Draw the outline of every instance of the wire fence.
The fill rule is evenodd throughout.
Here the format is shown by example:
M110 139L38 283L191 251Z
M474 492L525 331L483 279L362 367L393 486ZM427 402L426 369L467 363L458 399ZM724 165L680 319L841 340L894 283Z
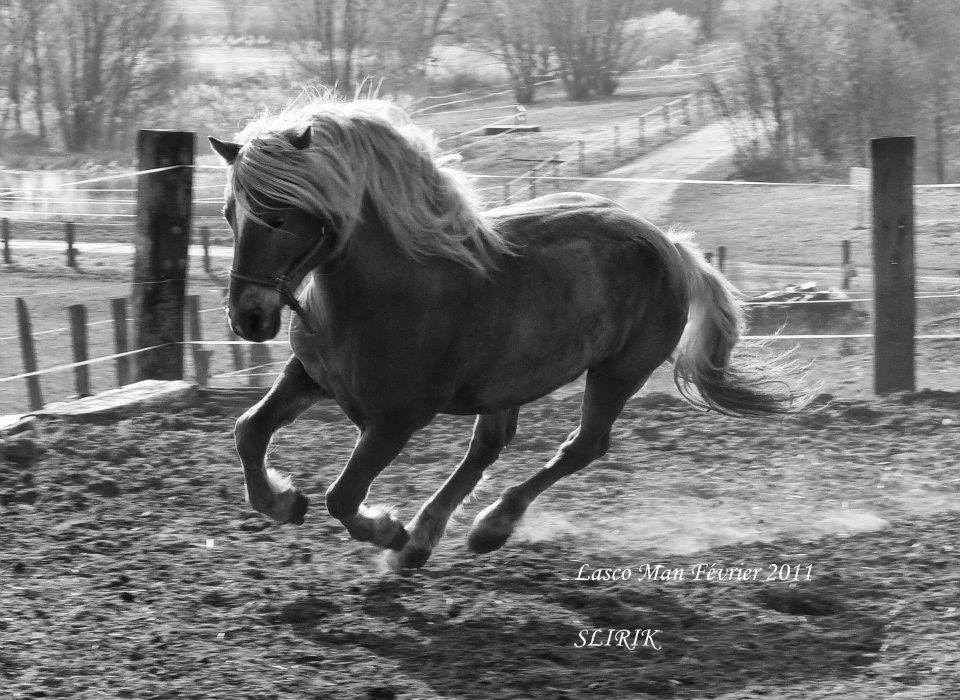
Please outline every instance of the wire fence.
M709 102L690 92L612 126L607 136L576 142L546 153L521 174L475 173L479 189L491 205L510 203L561 189L580 189L617 197L619 191L669 192L672 205L663 219L698 231L700 243L738 286L752 294L812 282L819 291L846 287L830 299L810 298L748 302L756 321L748 338L812 344L815 359L829 361L872 338L869 328L872 293L870 246L866 226L870 208L869 197L852 183L766 183L700 178L615 177L592 174L617 159L626 159L680 137L714 118ZM42 376L47 397L53 401L75 394L74 369L88 367L90 383L97 391L117 385L118 361L139 351L117 352L117 319L111 317L109 298L125 296L132 284L123 277L133 261L132 230L136 188L115 186L163 168L48 183L0 189L0 217L4 218L4 274L18 274L16 291L6 286L0 294L0 340L7 349L0 357L0 413L19 411L27 405L26 379ZM222 295L230 260L229 231L219 214L224 167L201 165L194 167L195 215L189 292L201 296L202 347L209 351L207 367L199 367L189 345L185 350L187 373L214 386L264 386L271 382L290 347L284 335L270 345L256 346L237 340L224 321ZM952 351L960 334L960 184L916 186L919 341L927 350ZM14 349L21 338L13 309L15 299L23 299L31 313L39 369L25 372ZM87 305L88 352L93 359L65 362L75 351L65 310L67 303ZM509 132L481 136L473 126L451 135L451 141L473 136L472 144L511 139ZM455 100L420 106L424 115L472 102L474 97L461 92ZM88 198L80 208L62 212L76 194ZM24 218L10 220L22 202L32 206ZM458 107L462 114L506 108L501 107ZM74 242L65 241L67 223L81 231ZM56 268L71 275L49 279L43 275ZM110 211L90 211L108 202ZM512 104L506 122L516 120ZM791 221L789 232L782 230L783 221ZM72 270L64 270L73 255Z

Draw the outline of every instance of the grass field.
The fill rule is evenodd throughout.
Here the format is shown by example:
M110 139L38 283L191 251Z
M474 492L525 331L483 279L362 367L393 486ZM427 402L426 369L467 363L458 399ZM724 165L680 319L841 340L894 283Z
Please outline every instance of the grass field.
M744 186L687 184L680 187L674 197L669 217L676 225L696 231L701 242L707 250L726 245L731 260L780 265L839 266L841 240L851 241L855 266L868 272L871 266L869 206L850 188L809 185L763 186ZM917 267L919 272L955 277L960 267L960 189L921 189L916 190L915 207ZM704 175L704 179L725 179L728 173L722 170Z

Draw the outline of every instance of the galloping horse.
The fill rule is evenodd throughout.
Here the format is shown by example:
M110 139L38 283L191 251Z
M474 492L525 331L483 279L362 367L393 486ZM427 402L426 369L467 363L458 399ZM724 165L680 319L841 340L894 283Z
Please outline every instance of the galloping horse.
M806 397L781 381L784 365L777 360L736 369L730 357L744 324L736 291L682 234L664 232L608 199L581 193L556 194L483 212L464 176L440 157L434 140L395 106L378 100L345 102L324 99L252 122L231 143L210 137L213 148L229 165L224 214L236 238L227 310L232 327L243 338L260 343L277 335L283 306L292 307L290 337L293 353L268 394L238 419L235 434L251 506L279 523L302 523L308 503L287 478L264 464L270 437L321 398L332 398L360 430L347 465L326 492L326 508L355 538L386 549L394 567L422 567L439 541L452 514L515 434L519 408L586 373L580 423L545 466L478 514L467 537L470 548L480 554L501 548L532 501L552 483L583 468L608 450L611 426L626 403L661 363L672 358L677 385L691 403L736 415L764 415L794 411ZM414 434L441 413L478 415L466 457L405 528L388 509L364 504L370 484Z

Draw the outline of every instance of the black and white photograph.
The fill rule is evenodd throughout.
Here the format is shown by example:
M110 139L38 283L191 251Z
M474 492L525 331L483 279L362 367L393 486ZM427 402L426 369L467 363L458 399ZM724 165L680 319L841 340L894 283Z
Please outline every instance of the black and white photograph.
M353 700L614 699L953 700L960 692L960 0L0 0L0 698Z

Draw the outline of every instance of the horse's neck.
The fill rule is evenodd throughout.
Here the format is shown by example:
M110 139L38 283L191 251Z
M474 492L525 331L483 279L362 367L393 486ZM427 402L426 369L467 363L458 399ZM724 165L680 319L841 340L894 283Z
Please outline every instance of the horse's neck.
M344 251L322 265L314 277L314 283L328 302L345 313L352 300L362 299L362 304L382 300L385 304L392 300L415 297L423 301L443 289L450 293L461 287L468 287L481 280L476 274L457 262L435 257L416 260L401 251L374 211L365 209L362 222L353 233Z

